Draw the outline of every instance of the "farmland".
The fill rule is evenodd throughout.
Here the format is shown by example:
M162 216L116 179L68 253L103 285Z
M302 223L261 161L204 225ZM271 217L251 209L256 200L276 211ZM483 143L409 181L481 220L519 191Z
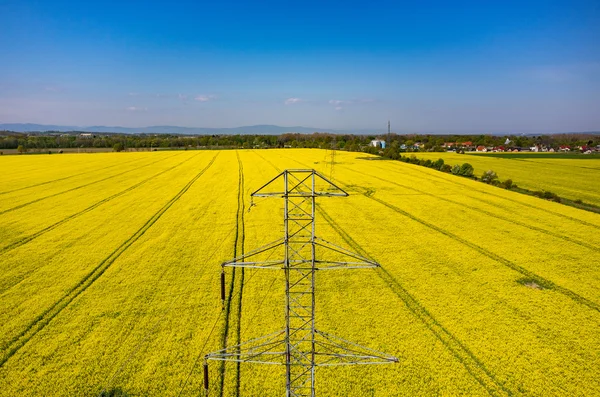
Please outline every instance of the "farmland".
M201 355L281 328L283 323L283 276L277 271L228 271L227 310L222 310L219 295L219 263L282 236L281 199L250 200L249 194L285 168L316 168L350 193L348 198L320 198L316 232L325 239L379 261L381 269L318 273L317 322L320 328L399 358L399 363L383 366L355 366L317 370L317 394L325 396L471 395L600 395L600 215L418 166L356 153L338 152L333 170L328 151L313 149L181 151L16 156L0 156L3 178L0 194L0 395L99 395L102 391L132 395L198 395L202 385ZM470 162L479 174L489 168L525 187L547 189L600 204L600 185L589 174L600 172L597 160L509 160L496 158L441 154L448 163ZM211 363L211 395L236 396L283 395L284 383L282 367Z
M461 164L467 162L475 168L475 174L480 177L486 170L493 170L498 174L501 180L510 179L519 186L531 190L546 190L572 200L580 200L598 206L600 205L600 192L597 181L600 176L600 156L596 155L533 153L483 153L479 154L436 153L426 152L424 153L413 153L419 158L429 159L433 161L441 158L450 165Z

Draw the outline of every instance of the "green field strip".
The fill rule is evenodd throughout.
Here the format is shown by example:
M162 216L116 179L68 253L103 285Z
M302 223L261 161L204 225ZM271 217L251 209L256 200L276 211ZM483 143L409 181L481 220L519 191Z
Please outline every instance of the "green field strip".
M449 174L447 179L434 174L440 171L427 172L426 170L420 170L421 166L415 166L410 169L423 174L424 174L431 178L450 184L464 187L475 190L476 192L492 196L512 203L548 213L554 216L560 217L583 225L598 229L600 229L600 225L594 224L581 219L572 217L563 213L544 208L540 206L533 205L520 200L513 199L508 197L477 188L473 185L465 184L460 181L461 177L452 175L452 181ZM479 201L486 202L485 200L469 195L469 197ZM395 164L393 165L397 167L402 167L405 163ZM387 171L391 170L388 168L375 167ZM402 173L400 169L396 168L395 172ZM478 182L471 181L474 183L480 183Z
M98 207L135 189L141 186L157 177L178 167L198 155L195 155L171 167L157 173L145 179L140 182L95 203L81 211L71 215L33 234L24 237L12 243L0 248L0 256L9 251L25 244L73 219L93 210Z
M126 161L121 163L117 163L106 167L100 168L96 168L76 174L69 175L69 176L56 179L35 184L23 187L5 191L1 192L0 191L0 195L11 193L23 190L41 186L49 184L56 182L62 181L78 176L88 174L94 172L102 172L114 167L121 166L125 164L128 164L132 162L138 161L140 159L133 159L135 160Z
M76 298L80 295L91 285L133 244L150 228L154 225L159 218L182 196L186 193L193 184L204 174L207 169L211 167L219 153L217 153L206 166L194 177L170 200L143 225L137 232L132 235L82 279L56 302L38 316L22 331L6 343L2 348L3 352L0 358L0 368L20 349L36 334L47 325L65 308Z
M468 208L470 210L478 212L497 219L500 219L509 223L551 236L580 246L596 252L600 252L600 247L562 234L553 232L546 229L535 226L515 220L512 218L496 214L486 210L464 204L445 197L429 193L422 190L405 185L369 174L346 167L343 167L346 169L356 173L400 187L411 190L430 197L464 207Z
M475 167L475 175L480 175L485 171L491 169L498 173L501 179L512 179L515 184L530 190L539 190L552 191L562 197L573 200L580 199L591 204L600 205L600 194L593 184L594 179L572 169L569 164L553 165L549 163L535 162L512 161L508 159L483 158L479 156L470 156L458 155L450 156L444 153L418 153L416 158L429 159L434 161L441 157L449 164L468 162Z
M512 391L505 387L503 383L499 381L472 352L467 348L465 344L456 337L431 315L431 313L396 280L386 271L381 266L378 270L378 275L403 302L413 315L420 320L445 347L476 381L492 396L496 396L513 395ZM318 203L317 210L331 227L338 233L343 240L360 254L370 258L377 259L370 255L337 224L323 209ZM266 162L279 171L281 170L274 164L263 157ZM305 164L294 159L290 159L307 168L312 168Z
M489 394L494 396L503 395L511 395L514 393L505 386L465 344L447 329L407 290L383 267L377 268L377 274L404 303L411 313L423 323L465 368L468 372ZM324 211L320 205L317 205L317 209L330 226L336 231L345 242L360 254L367 257L372 258L377 261L377 259L368 253Z
M143 168L157 163L168 159L177 155L169 156L169 157L160 159L150 163L128 170L119 173L111 176L94 181L72 188L56 193L39 198L16 206L2 211L0 211L0 215L23 208L32 204L51 198L70 192L78 190L104 181L109 180L116 177L121 176L130 172L137 171Z

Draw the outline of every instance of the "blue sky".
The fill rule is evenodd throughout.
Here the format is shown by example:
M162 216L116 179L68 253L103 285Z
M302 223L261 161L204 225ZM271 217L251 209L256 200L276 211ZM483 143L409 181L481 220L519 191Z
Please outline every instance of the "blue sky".
M323 128L352 129L386 128L388 118L398 133L424 132L452 133L589 131L600 130L600 1L409 1L341 1L220 1L208 2L118 1L0 1L0 123L24 122L86 126L97 125L141 126L162 125L225 127L259 124L298 125Z

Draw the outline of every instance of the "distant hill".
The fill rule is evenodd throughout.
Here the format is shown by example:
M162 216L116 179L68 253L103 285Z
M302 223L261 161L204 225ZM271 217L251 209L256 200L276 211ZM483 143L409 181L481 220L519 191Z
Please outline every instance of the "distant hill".
M134 128L115 126L87 126L89 127L34 124L22 124L15 123L11 124L0 124L0 130L7 130L17 132L34 132L57 131L62 132L77 131L95 133L100 133L105 132L131 134L139 133L160 134L202 135L247 134L276 135L287 133L311 133L318 132L345 133L342 131L305 127L299 126L285 127L273 125L262 125L246 126L231 128L214 128L192 127L164 126L154 126ZM370 133L378 133L378 131L373 131Z
M113 126L90 126L86 127L78 126L50 125L26 123L6 123L0 125L0 131L6 130L16 132L44 132L48 131L69 132L111 133L130 134L137 134L141 133L154 134L204 135L235 135L239 134L256 135L279 135L287 133L294 133L309 134L317 132L340 134L371 135L379 135L387 133L387 129L363 129L339 130L307 127L299 126L285 127L274 125L258 125L229 128L215 128L168 126L129 127ZM600 131L584 131L580 132L557 132L549 134L589 134L600 135ZM543 134L516 133L496 133L491 135L501 136L508 135L537 136ZM426 132L421 132L414 135L456 135L446 133ZM478 135L479 133L466 133L457 135ZM399 134L408 135L413 133L395 132Z

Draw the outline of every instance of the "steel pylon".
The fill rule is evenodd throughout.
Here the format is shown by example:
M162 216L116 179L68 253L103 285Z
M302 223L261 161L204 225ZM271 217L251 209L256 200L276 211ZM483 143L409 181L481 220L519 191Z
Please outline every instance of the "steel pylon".
M315 327L315 272L319 270L372 268L380 266L377 262L315 236L316 197L345 197L349 194L313 169L287 169L252 193L251 197L280 197L284 199L284 237L222 264L223 269L230 267L276 269L285 271L285 327L277 332L211 353L205 356L204 372L205 376L205 390L208 394L208 360L284 365L286 369L286 397L315 397L315 367L322 366L364 364L383 364L399 361L395 357L352 343L319 330ZM277 252L280 258L269 259ZM224 286L224 272L220 280Z

